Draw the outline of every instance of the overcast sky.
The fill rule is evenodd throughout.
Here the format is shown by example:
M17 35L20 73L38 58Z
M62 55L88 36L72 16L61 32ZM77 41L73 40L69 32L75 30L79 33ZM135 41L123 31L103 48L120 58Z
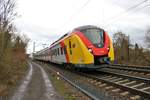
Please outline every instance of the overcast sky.
M135 42L139 43L142 47L143 43L144 35L146 31L147 28L150 27L150 0L96 0L17 0L17 11L20 16L15 20L15 25L16 25L19 32L27 35L31 40L28 47L28 53L32 53L33 43L34 41L36 44L36 51L37 51L45 47L47 45L43 45L41 44L45 44L49 45L60 37L67 32L71 30L76 27L83 25L96 25L104 29L105 30L112 36L114 32L121 31L122 31L131 37L131 41L135 43ZM136 5L139 5L135 7L132 7ZM145 2L142 1L147 1Z

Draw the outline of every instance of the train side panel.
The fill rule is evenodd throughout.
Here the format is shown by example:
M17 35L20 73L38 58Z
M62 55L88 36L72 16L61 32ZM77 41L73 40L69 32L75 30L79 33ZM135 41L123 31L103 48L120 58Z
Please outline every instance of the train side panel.
M61 64L66 63L66 56L65 58L66 54L65 56L64 51L61 51L60 47L61 49L61 44L60 43L55 46L51 48L51 51L55 50L55 54L50 56L50 60L48 61L55 63ZM62 54L62 52L63 52L63 53Z

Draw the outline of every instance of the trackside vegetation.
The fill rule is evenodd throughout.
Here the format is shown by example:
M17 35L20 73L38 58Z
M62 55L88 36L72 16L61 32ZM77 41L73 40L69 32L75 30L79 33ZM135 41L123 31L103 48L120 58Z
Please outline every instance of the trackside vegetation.
M143 40L144 44L139 46L139 44L137 43L132 43L130 39L130 36L125 34L126 33L121 32L117 32L114 34L113 35L113 40L115 59L115 63L121 64L136 65L144 65L149 66L150 64L150 47L149 49L150 45L150 31L149 29L145 35L145 38Z
M3 96L8 94L8 90L17 83L18 79L22 78L21 77L25 72L27 68L26 67L26 50L27 44L29 40L25 35L18 35L18 32L17 34L16 29L13 23L14 19L17 17L17 13L15 11L16 5L15 0L0 0L0 96Z

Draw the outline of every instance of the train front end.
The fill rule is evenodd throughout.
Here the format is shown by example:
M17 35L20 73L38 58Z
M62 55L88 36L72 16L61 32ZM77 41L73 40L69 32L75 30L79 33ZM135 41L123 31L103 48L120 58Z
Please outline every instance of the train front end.
M88 50L94 57L94 63L95 65L102 64L108 64L114 60L114 52L112 42L110 38L106 32L102 29L95 26L87 25L89 26L85 26L77 28L76 31L78 31L78 34L88 49Z

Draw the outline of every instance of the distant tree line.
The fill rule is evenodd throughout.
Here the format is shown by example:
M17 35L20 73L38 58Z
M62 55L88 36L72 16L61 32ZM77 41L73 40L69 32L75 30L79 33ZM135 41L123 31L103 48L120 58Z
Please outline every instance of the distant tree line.
M150 49L149 51L150 45L150 29L148 29L147 33L145 35L145 41L142 41L146 44L144 45L147 45L147 49L146 49L142 47L143 46L139 47L138 43L133 44L132 42L131 44L130 38L131 37L122 32L116 32L113 36L113 42L115 54L115 63L123 64L138 65L150 65Z
M5 91L9 85L15 84L17 80L25 70L27 68L25 67L26 61L26 50L27 44L29 40L25 35L20 36L20 35L15 33L16 31L16 29L13 23L14 19L16 18L17 14L15 10L16 5L15 0L0 0L0 95L5 94L4 90Z

